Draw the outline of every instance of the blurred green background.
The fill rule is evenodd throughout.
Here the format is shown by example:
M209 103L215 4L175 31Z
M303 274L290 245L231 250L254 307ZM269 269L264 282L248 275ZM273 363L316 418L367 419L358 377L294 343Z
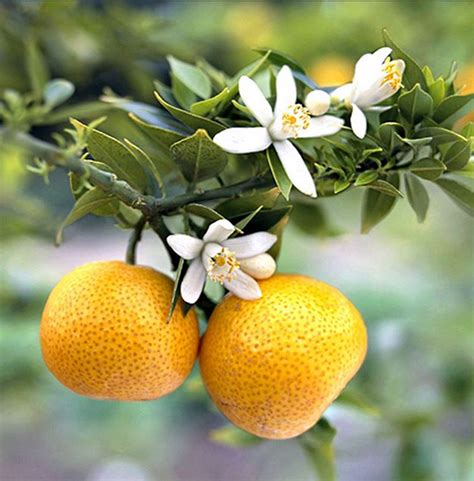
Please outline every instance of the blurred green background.
M406 202L399 202L391 217L367 236L358 235L360 196L357 189L332 199L318 200L338 235L330 238L309 234L291 222L286 232L279 271L306 273L338 286L359 307L368 324L370 343L368 359L352 384L380 410L378 417L334 404L326 415L338 430L335 444L340 481L466 481L474 479L474 406L473 241L472 221L433 185L430 194L432 201L426 224L418 225ZM195 373L177 393L150 403L125 404L95 401L78 397L59 385L42 363L38 340L39 319L48 293L61 276L78 265L98 259L123 258L127 235L103 218L88 218L66 230L66 242L59 250L53 246L54 231L72 204L65 173L54 172L48 188L39 177L27 173L19 152L0 155L1 261L0 315L1 451L0 480L17 481L307 481L315 477L296 441L266 442L247 448L233 448L211 442L207 432L226 423L209 405ZM94 101L107 86L119 94L152 103L153 79L166 80L166 53L186 59L202 57L232 73L257 56L250 49L262 45L282 50L297 59L320 85L338 85L350 79L354 63L361 54L380 47L383 27L420 62L432 66L435 73L446 72L453 59L461 65L459 84L474 92L474 58L472 54L474 11L470 2L434 2L421 0L390 2L221 2L3 1L0 5L0 89L29 90L24 39L35 39L54 77L70 79L77 87L75 101ZM162 270L170 270L164 251L152 234L147 234L140 247L138 260ZM109 127L130 138L137 134L123 115L113 114ZM47 140L56 127L34 128L34 134Z

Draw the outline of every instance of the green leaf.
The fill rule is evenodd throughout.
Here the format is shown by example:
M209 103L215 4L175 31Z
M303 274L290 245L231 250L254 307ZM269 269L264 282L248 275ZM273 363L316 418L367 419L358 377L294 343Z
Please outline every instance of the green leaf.
M144 171L140 164L128 149L118 140L106 134L95 129L91 129L88 137L87 146L89 151L95 160L102 162L109 166L117 177L127 182L133 187L141 192L145 191L147 184L147 179Z
M417 217L418 222L421 223L425 220L427 212L429 205L429 197L427 192L421 181L415 176L408 173L405 176L405 187L408 200L410 205L414 211Z
M155 96L160 104L174 117L188 126L194 129L204 129L208 131L210 135L214 136L219 132L225 129L225 126L214 121L181 109L170 104L163 99L158 92L155 91Z
M321 481L336 481L335 456L334 454L333 441L336 434L336 431L325 418L321 418L319 422L309 431L300 436L298 439L317 476L317 479Z
M441 178L436 181L436 182L449 197L463 210L470 215L474 217L474 191L467 186L453 179Z
M329 223L326 215L322 207L315 202L309 203L294 203L290 220L304 233L316 237L328 237L338 235L342 232L336 229Z
M223 101L228 98L230 91L226 86L223 90L216 95L208 99L193 103L190 108L191 112L201 116L205 116L209 114L214 109Z
M472 179L474 179L474 162L469 162L462 170L458 171L455 172L455 174L464 176L465 177Z
M44 101L46 105L52 108L63 103L70 98L73 94L75 89L73 84L67 80L61 79L55 79L50 81L45 85L43 95Z
M431 96L433 100L434 106L437 107L445 97L446 93L446 85L444 79L441 76L428 87Z
M291 207L284 209L279 210L283 212L285 209L287 213L283 215L279 221L270 228L266 229L260 229L263 230L268 230L268 232L275 234L277 237L277 241L268 252L274 259L277 259L281 250L283 234L289 219L289 214Z
M30 38L25 43L26 54L25 58L26 64L26 69L35 98L38 100L42 99L44 88L50 77L49 70L44 57L40 50L38 45L34 39Z
M362 186L370 183L377 179L378 175L378 171L370 171L370 170L362 173L357 176L354 186Z
M111 111L111 106L98 101L90 101L68 106L64 106L48 113L35 121L35 125L54 125L59 123L68 122L70 118L74 118L82 120L90 120L95 119Z
M133 114L129 114L129 116L137 125L141 130L145 132L150 139L164 145L165 147L169 148L173 144L185 138L185 135L176 132L172 130L165 129L145 122Z
M263 442L263 439L260 438L244 431L231 424L230 424L223 427L210 431L209 436L211 440L217 443L233 447L245 447L254 445Z
M167 59L170 64L171 70L173 75L192 92L203 99L207 99L212 94L212 87L210 79L200 68L177 59L172 56L168 56Z
M163 191L163 182L159 170L159 168L156 162L154 162L150 156L140 148L127 139L124 140L125 145L135 158L140 164L145 172L153 177L153 181L150 189L150 193L153 194L155 189L153 184L155 184L159 187L160 191Z
M172 92L174 97L180 106L185 109L189 110L192 104L196 102L197 96L182 82L172 73L171 74Z
M474 100L474 94L470 94L465 96L457 95L453 95L446 98L442 101L436 109L434 113L433 118L436 122L441 123L445 122L449 119L454 115L466 107L470 102Z
M447 168L440 160L432 158L424 158L412 164L409 169L412 173L424 179L433 181L439 178Z
M398 123L394 122L386 122L379 126L378 133L379 137L386 148L389 152L397 145L402 141L399 139L405 136L405 131L402 125Z
M421 121L422 119L430 114L433 107L433 99L429 94L422 90L419 84L417 84L410 90L402 94L398 99L398 105L401 113L411 124L415 124Z
M172 319L173 314L179 299L179 288L183 269L184 263L184 259L179 257L178 267L177 265L176 273L170 306L167 319L168 324Z
M223 72L219 70L204 59L200 58L197 62L196 65L203 71L207 74L214 86L218 90L222 90L226 86L229 79L227 75Z
M461 135L465 137L467 139L472 139L470 138L474 137L474 122L468 122L463 128L461 132Z
M106 193L97 187L94 187L81 196L76 202L73 208L59 227L56 237L56 245L62 244L63 234L65 227L75 222L86 215L92 213L101 207L108 205L111 201L115 200L111 195Z
M239 197L226 200L216 206L215 209L227 218L231 218L251 213L256 209L261 206L265 208L270 209L274 206L277 199L280 194L279 188L273 188L248 195L244 195Z
M225 217L215 210L207 206L201 204L195 203L190 203L192 204L187 204L184 208L185 211L191 214L214 221L225 219Z
M394 197L404 197L400 190L393 185L393 184L382 179L378 179L371 183L365 186L366 187Z
M416 137L419 138L432 137L432 142L434 146L442 144L456 141L461 140L466 141L466 139L461 135L451 130L441 127L425 127L416 132Z
M463 169L468 163L470 158L471 152L471 145L470 141L457 141L450 146L443 157L443 161L446 166L448 171L455 171Z
M243 232L243 230L254 218L263 208L265 206L261 205L260 206L256 208L256 209L241 220L235 224L236 229L241 230L239 231Z
M276 152L272 146L266 152L267 160L274 179L281 193L286 200L288 200L290 195L292 184L288 177L278 156Z
M426 91L427 89L427 84L423 73L420 67L415 60L400 48L391 38L386 28L383 31L383 36L385 45L391 48L393 57L404 60L406 66L402 81L406 89L410 89L419 83L422 89Z
M218 145L214 143L205 130L199 129L191 136L177 142L170 147L173 158L188 182L194 183L215 177L224 169L227 163L227 155Z
M365 234L369 232L372 228L384 219L390 212L393 208L398 197L392 195L388 195L377 190L367 188L364 197L362 207L362 217L361 232ZM389 176L390 183L397 189L399 188L399 178L398 174L393 174Z
M304 70L296 61L286 54L282 52L275 50L264 48L254 48L253 50L257 52L263 56L267 55L268 61L274 65L281 67L285 65L289 66L293 70L298 71L304 74Z
M351 183L350 181L344 180L336 180L334 184L334 194L338 194L350 187Z

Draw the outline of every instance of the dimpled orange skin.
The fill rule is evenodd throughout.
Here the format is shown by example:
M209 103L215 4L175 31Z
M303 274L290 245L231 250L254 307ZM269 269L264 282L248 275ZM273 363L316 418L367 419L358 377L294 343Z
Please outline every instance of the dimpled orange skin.
M322 282L300 275L277 275L259 283L264 297L255 301L246 301L229 294L214 311L202 342L199 361L202 376L210 396L224 415L239 427L260 437L272 439L285 439L297 436L312 427L359 369L365 357L367 348L367 333L361 314L340 291Z
M63 277L50 294L42 316L40 332L42 352L47 366L60 382L76 393L93 398L127 401L149 400L163 396L173 391L181 385L190 372L196 359L199 342L199 333L196 315L192 309L185 318L179 302L169 323L167 319L173 288L173 280L149 267L128 265L118 261L90 263L76 269Z

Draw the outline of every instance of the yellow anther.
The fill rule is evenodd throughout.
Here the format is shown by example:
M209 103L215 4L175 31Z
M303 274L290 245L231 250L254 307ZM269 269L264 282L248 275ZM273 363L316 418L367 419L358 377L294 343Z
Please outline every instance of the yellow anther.
M209 259L209 263L207 267L207 272L210 279L219 283L222 284L226 281L231 282L235 278L236 272L240 267L240 265L236 258L235 253L226 248L221 248L221 251Z
M300 104L295 104L289 106L287 110L283 113L282 118L282 127L284 131L288 134L290 134L293 138L297 138L301 131L308 128L310 124L310 114L309 109Z

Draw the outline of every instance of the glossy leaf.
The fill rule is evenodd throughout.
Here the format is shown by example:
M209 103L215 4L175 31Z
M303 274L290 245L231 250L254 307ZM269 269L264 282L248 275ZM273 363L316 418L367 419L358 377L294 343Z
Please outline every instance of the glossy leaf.
M469 161L471 153L471 147L470 142L461 141L457 141L450 146L443 157L443 161L446 166L448 171L454 171L463 169Z
M410 205L414 211L417 217L418 222L422 223L425 219L429 205L429 198L428 193L426 189L423 185L421 181L415 176L409 173L405 174L405 187L408 200Z
M440 160L432 158L425 158L413 163L410 167L410 171L418 176L427 180L433 181L439 178L447 168Z
M145 122L133 114L130 114L130 118L137 124L139 128L145 132L151 139L167 147L169 147L173 144L185 138L186 135L179 133L175 131L162 128L158 126L149 124L150 123Z
M223 101L229 97L230 91L226 86L223 90L214 96L208 99L193 103L190 108L191 112L201 116L205 116L211 113L213 109L214 109Z
M433 106L433 99L428 93L422 90L419 84L417 84L410 90L402 94L398 99L398 104L400 111L404 118L408 120L412 124L416 124L431 113Z
M270 189L252 194L244 195L238 198L226 200L216 206L215 209L227 218L248 214L252 212L260 206L269 209L273 207L280 194L279 188L272 188Z
M203 99L207 99L212 94L212 86L209 78L200 68L182 61L172 56L168 56L167 59L170 65L173 75L192 92Z
M379 179L371 183L365 186L366 187L394 197L404 197L400 190L391 183L386 181L387 180ZM392 174L393 179L397 174Z
M197 97L195 93L188 88L183 82L172 73L171 74L172 92L174 97L180 106L188 111L190 109L191 105L197 101Z
M267 160L275 182L284 198L287 200L289 199L292 184L286 173L280 160L273 147L270 147L266 152Z
M378 172L374 171L366 171L358 175L354 184L356 186L362 186L370 183L377 179L378 175Z
M191 214L214 221L225 219L225 217L215 210L207 206L201 204L195 203L190 203L192 204L187 204L184 208L185 211Z
M446 98L441 102L435 111L433 117L434 120L439 123L442 123L448 120L453 116L470 104L474 99L474 94L464 95L465 96L457 95L453 95Z
M188 182L194 183L215 177L224 169L227 163L227 155L218 145L214 143L205 130L199 129L191 136L177 142L170 147L173 159L178 166Z
M449 197L463 210L470 215L474 217L474 193L473 189L453 179L443 178L439 178L436 182Z
M289 66L292 70L300 72L304 74L304 70L296 61L286 54L282 52L270 49L260 48L256 48L253 50L257 52L263 56L267 55L268 61L275 65L281 67L285 65Z
M420 129L416 134L416 137L419 138L432 137L432 143L436 146L441 144L446 143L452 142L460 140L466 140L463 136L454 131L441 127L432 126Z

